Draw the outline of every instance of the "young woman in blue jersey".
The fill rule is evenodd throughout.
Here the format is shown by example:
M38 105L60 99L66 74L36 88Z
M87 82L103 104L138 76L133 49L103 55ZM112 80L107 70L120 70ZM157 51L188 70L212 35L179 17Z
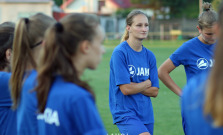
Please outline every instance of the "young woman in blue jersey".
M192 39L186 42L180 47L161 65L158 70L159 77L162 82L172 91L176 94L176 95L181 96L182 92L181 89L174 81L171 77L170 74L176 67L180 65L184 65L184 67L186 74L187 78L187 82L194 76L206 70L207 70L213 66L213 50L215 46L216 41L216 37L214 32L212 28L216 22L217 20L217 13L211 8L211 4L207 2L203 2L203 12L199 15L198 20L198 24L197 28L200 34L199 36ZM182 116L182 121L184 133L186 130L185 123L183 113Z
M48 30L45 37L45 44L43 50L43 55L42 55L37 69L38 73L38 84L35 89L37 93L38 101L38 108L40 112L38 116L39 127L39 133L43 135L59 135L63 134L70 135L82 135L86 134L93 135L107 135L95 104L93 91L87 83L80 78L86 69L95 69L99 63L104 52L104 49L102 45L105 35L101 26L100 26L98 17L94 15L79 13L74 14L70 14L63 18Z
M171 77L170 74L176 67L180 65L184 65L185 70L187 78L187 82L192 77L197 74L212 67L213 63L213 49L215 45L214 45L216 41L216 37L212 28L217 19L217 13L211 8L211 4L206 2L204 3L203 4L203 12L199 15L198 20L198 24L197 28L200 34L199 36L192 39L186 42L173 53L163 64L159 67L158 72L160 80L172 91L179 96L180 96L182 92L181 89L174 81Z
M219 9L219 18L216 25L215 30L218 36L218 40L215 51L214 56L215 62L213 68L208 72L204 72L198 76L192 78L183 90L181 102L181 106L184 117L186 121L186 131L187 135L223 135L223 87L222 83L223 77L223 65L222 61L223 55L223 2L222 2Z
M35 85L31 83L28 83L30 80L29 76L36 74L34 70L36 67L37 60L40 52L41 46L46 29L56 21L48 16L41 13L38 13L28 18L21 18L17 23L15 29L15 36L13 44L12 67L12 73L10 81L11 91L11 95L13 102L13 108L17 110L17 131L18 135L33 135L37 134L37 121L36 116L37 105L36 100L30 100L34 98L35 99L35 95L32 91Z
M10 22L6 22L1 24L0 25L0 135L16 135L16 111L14 111L11 109L12 105L11 97L10 96L9 83L10 75L12 74L9 73L10 69L10 62L11 52L13 40L14 27L14 23Z
M115 48L112 54L110 62L110 71L109 94L109 100L110 110L112 114L113 118L113 123L117 125L121 133L127 135L153 135L154 120L152 103L150 97L156 97L158 93L159 85L157 69L156 64L156 59L153 53L142 45L143 40L147 38L148 33L149 29L149 25L148 18L146 14L138 10L134 10L129 13L126 19L126 29L120 44Z

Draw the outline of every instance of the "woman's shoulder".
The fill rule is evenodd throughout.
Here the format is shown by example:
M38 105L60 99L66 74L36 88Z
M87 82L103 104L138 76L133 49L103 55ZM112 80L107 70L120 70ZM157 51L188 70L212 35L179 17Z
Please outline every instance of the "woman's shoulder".
M114 48L113 54L115 52L122 52L126 51L126 47L127 43L128 42L124 41L122 42Z
M4 84L2 85L8 84L9 81L11 76L11 73L5 72L0 72L0 84Z
M51 88L52 92L53 90L54 95L60 95L58 96L69 97L76 98L83 97L91 95L90 94L87 90L74 83L65 81L61 78L63 77L58 77L60 78L56 78Z
M11 74L10 72L5 72L1 71L0 74L0 78L10 78Z
M182 46L186 46L185 47L189 45L194 45L199 42L199 41L198 37L195 37L183 43Z
M147 55L155 57L155 55L152 51L147 48L143 46L143 50L146 50L144 51L148 54Z

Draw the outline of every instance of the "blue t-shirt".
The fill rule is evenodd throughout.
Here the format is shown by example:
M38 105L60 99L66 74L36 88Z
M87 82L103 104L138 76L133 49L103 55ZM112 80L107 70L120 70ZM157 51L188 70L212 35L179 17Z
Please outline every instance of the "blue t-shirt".
M202 43L197 37L194 38L186 42L175 51L170 57L171 60L176 67L180 65L184 65L185 70L187 78L187 83L190 78L199 73L203 71L208 69L213 66L213 51L215 44L209 45Z
M28 76L27 78L23 78L25 79L24 83L22 87L21 93L20 102L17 109L17 129L18 135L36 135L38 134L37 125L37 107L36 92L33 91L37 83L36 79L37 75L37 71L33 70L29 72L26 72L25 77Z
M90 93L84 89L72 83L64 81L61 76L56 76L50 90L48 97L46 106L43 114L39 114L37 119L39 124L39 133L43 135L72 135L105 135L107 134L104 127L93 99Z
M12 103L11 97L10 95L9 82L11 74L11 73L4 72L0 72L0 135L16 135L16 111L15 111L11 109Z
M184 88L181 100L181 104L182 114L184 116L185 122L185 131L187 135L223 135L223 127L217 128L212 125L212 118L209 116L204 116L204 112L203 112L205 96L206 87L207 81L209 74L209 72L204 72L192 78Z
M145 124L154 123L153 109L150 97L144 95L140 93L132 95L125 96L120 90L119 85L124 84L130 84L130 82L140 83L148 79L152 82L152 87L156 87L159 88L159 83L156 63L156 59L153 53L149 50L142 46L142 50L139 52L134 51L128 44L126 41L124 41L114 49L110 62L110 69L109 92L109 104L111 113L113 117L113 123L121 122L131 117L137 117Z

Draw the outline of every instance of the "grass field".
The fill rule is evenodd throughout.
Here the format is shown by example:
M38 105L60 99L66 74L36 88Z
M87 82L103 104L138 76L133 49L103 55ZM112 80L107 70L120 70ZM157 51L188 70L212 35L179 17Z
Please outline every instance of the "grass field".
M103 59L101 63L98 67L96 71L86 71L83 78L87 79L93 88L96 94L96 103L99 111L109 135L120 135L118 128L112 124L112 117L109 108L109 100L108 96L109 92L109 63L112 52L114 47L118 45L120 41L116 40L106 40L105 43L106 52L103 57ZM180 105L180 98L171 91L160 81L160 87L158 97L154 98L151 98L153 104L155 121L154 130L154 135L183 135L183 131L181 122ZM157 68L185 41L143 41L143 45L154 53L156 57L157 61ZM173 79L181 88L185 85L186 81L186 77L185 75L184 68L181 66L172 71L171 75Z

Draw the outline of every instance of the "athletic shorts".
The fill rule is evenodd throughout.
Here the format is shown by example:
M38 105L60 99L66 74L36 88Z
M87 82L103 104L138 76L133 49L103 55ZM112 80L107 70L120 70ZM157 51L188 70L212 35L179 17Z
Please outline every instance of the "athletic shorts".
M121 134L124 135L137 135L145 132L149 132L152 135L153 135L153 133L154 123L148 124L143 124L143 122L137 118L129 118L124 121L120 123L116 123L117 127L118 127Z

